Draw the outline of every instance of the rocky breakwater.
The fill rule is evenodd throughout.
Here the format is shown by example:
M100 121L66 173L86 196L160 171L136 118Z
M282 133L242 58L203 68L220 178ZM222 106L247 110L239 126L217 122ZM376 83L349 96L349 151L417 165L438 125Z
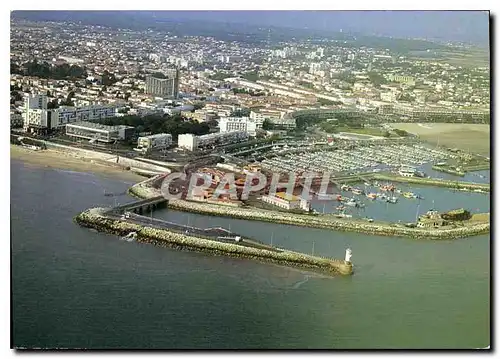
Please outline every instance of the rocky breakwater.
M383 174L375 174L371 177L376 180L417 184L434 186L452 188L468 190L474 191L475 190L480 190L484 192L490 192L490 185L482 183L466 182L445 180L434 178L407 177L387 175Z
M306 215L278 212L260 209L258 210L250 208L233 208L222 206L207 204L203 204L181 200L170 200L168 206L178 210L216 216L222 216L248 220L254 220L285 224L307 227L322 228L344 231L351 231L370 234L388 236L408 237L418 239L451 239L460 238L482 234L489 232L489 222L473 223L454 228L411 228L390 223L364 222L358 220L342 219L337 219L327 215Z
M201 238L168 231L168 230L153 228L106 217L106 208L94 208L84 211L75 217L75 221L82 226L121 236L129 236L133 232L137 240L161 246L183 250L187 250L234 257L243 258L276 263L281 265L306 268L320 271L332 274L351 275L353 271L352 263L341 260L312 256L301 253L280 249L274 251L263 249L243 246L236 244Z
M144 181L138 183L129 188L128 193L133 196L137 198L144 199L149 198L156 197L161 195L161 190L159 189L165 175L157 175Z

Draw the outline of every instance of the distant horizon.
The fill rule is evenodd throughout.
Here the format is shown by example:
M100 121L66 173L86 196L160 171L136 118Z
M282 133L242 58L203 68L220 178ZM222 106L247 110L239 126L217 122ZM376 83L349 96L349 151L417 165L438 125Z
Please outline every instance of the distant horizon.
M182 10L152 11L120 11L115 12L124 12L128 14L147 15L162 20L204 21L221 23L244 24L255 26L271 26L334 32L346 32L367 35L401 38L417 38L438 41L464 42L484 45L489 43L489 11L438 11L378 10L362 11L340 10L303 11L289 10L247 10L186 11ZM41 10L37 12L55 16L63 12ZM62 11L67 14L74 13L81 13L81 11ZM16 10L11 14L28 12L24 10Z

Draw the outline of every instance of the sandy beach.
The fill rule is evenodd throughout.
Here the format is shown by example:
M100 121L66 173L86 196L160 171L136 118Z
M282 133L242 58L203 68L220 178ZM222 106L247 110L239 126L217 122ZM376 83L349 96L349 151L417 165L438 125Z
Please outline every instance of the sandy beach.
M69 170L81 172L88 172L108 176L117 176L122 179L137 182L142 181L146 178L130 171L122 170L118 168L104 165L91 160L66 153L49 149L47 150L37 151L14 145L10 145L10 154L11 160L17 160L29 165Z

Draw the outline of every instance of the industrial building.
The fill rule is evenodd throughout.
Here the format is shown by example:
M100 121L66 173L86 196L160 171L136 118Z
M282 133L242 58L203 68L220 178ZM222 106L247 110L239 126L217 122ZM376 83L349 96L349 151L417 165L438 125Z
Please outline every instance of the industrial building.
M158 78L151 75L146 77L146 83L145 90L146 94L149 94L165 98L177 98L179 89L179 69L173 69L164 72L165 78Z
M117 126L108 126L86 121L82 121L80 122L72 123L66 125L66 135L77 138L87 139L93 142L112 143L118 140L123 140L131 138L135 130L133 127L121 125Z

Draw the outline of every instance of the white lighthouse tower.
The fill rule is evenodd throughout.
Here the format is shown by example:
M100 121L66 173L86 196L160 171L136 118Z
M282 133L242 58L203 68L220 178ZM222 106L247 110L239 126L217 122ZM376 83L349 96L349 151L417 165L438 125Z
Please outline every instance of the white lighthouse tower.
M347 250L346 248L345 257L345 262L350 263L351 261L352 255L352 251L349 247Z

